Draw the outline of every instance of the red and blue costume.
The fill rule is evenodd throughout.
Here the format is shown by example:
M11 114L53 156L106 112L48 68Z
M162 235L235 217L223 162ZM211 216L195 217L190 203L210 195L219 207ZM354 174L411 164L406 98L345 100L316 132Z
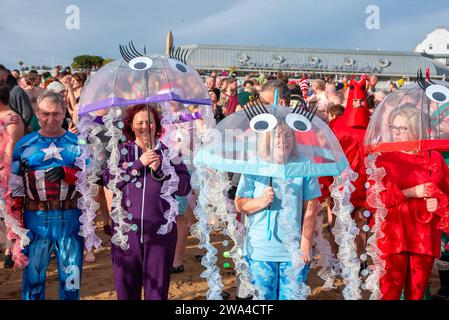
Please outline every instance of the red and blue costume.
M36 132L27 135L17 142L14 148L10 184L14 215L22 218L22 224L28 231L30 242L23 252L28 259L28 263L23 272L23 281L22 298L26 300L40 300L45 299L45 288L46 274L52 253L55 253L58 265L59 283L59 299L70 300L79 299L80 292L79 288L81 276L83 259L83 240L79 234L81 212L77 207L77 200L80 194L75 190L76 172L80 170L75 165L75 161L81 153L76 134L68 132L58 137L46 137Z

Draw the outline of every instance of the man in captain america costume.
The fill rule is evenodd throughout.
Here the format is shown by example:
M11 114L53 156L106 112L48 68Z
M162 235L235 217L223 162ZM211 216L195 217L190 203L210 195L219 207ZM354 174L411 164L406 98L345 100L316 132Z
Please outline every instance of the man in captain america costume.
M18 141L14 149L10 185L14 216L21 217L21 225L27 229L30 242L23 252L28 259L28 264L23 271L22 300L45 300L45 288L46 274L52 253L56 254L59 278L59 299L64 300L78 300L80 296L80 283L83 259L83 240L79 234L81 212L77 207L77 200L80 195L75 189L76 178L75 173L80 170L75 166L76 159L81 153L77 136L63 129L62 125L65 114L65 107L62 99L58 94L47 92L38 98L38 107L36 113L41 129L25 136Z

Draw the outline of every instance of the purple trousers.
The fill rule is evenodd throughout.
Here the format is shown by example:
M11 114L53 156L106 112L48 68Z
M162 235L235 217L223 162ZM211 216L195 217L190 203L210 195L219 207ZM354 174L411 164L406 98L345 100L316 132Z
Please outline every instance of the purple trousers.
M177 237L176 223L174 224L171 232L165 235L158 235L157 232L159 226L144 224L143 243L141 241L141 235L140 224L138 224L139 228L135 231L128 232L128 241L130 248L127 250L123 250L112 243L111 250L114 273L115 288L118 300L141 300L142 287L144 288L144 300L167 300L168 296L170 280L170 272L174 259Z

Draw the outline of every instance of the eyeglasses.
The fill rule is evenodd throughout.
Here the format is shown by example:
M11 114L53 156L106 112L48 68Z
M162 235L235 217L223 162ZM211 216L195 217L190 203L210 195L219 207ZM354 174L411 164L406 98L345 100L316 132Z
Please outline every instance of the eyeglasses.
M402 126L398 126L400 127L394 126L393 125L389 127L391 132L396 132L396 133L398 132L402 134L406 133L408 129L409 128Z

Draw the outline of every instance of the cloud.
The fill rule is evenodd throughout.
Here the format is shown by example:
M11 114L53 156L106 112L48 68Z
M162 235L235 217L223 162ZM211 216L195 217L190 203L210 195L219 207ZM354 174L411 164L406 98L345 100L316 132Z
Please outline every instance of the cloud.
M149 51L162 54L165 44L165 37L168 30L173 30L175 45L196 44L251 45L289 47L355 49L413 50L418 43L437 26L446 24L449 13L449 3L443 0L427 1L347 0L343 1L325 0L316 1L270 0L205 0L185 1L181 0L161 1L132 0L128 1L40 0L38 4L23 0L0 0L0 62L14 68L18 59L22 60L29 64L51 64L54 57L54 64L70 65L74 56L81 54L94 54L109 58L119 58L118 45L133 40L138 47L146 45ZM365 8L372 3L380 8L380 30L371 31L365 28L366 13ZM66 7L73 4L80 8L80 30L69 30L65 27Z

